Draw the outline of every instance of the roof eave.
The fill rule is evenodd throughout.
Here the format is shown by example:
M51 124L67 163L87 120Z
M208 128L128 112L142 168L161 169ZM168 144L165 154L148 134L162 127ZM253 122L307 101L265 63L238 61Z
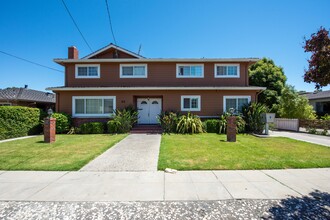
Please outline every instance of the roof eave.
M220 87L52 87L46 88L46 90L55 91L53 92L60 91L115 91L130 90L128 91L137 90L237 90L244 91L242 90L257 91L261 91L266 89L266 87L257 87L253 86L245 87L224 87L218 86Z
M154 58L147 58L137 59L131 58L133 59L54 59L54 62L59 63L57 64L63 65L66 63L103 63L112 62L133 63L154 62L192 62L196 63L211 62L222 62L220 63L229 62L239 62L254 63L260 60L259 58L216 58L212 59L212 58L208 59L190 58L192 59L186 58L173 58L165 59L167 58L162 59Z

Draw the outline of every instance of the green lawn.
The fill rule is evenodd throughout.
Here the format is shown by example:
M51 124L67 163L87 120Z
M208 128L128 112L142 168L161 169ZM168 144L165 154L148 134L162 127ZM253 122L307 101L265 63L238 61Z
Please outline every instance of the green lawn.
M293 139L279 137L269 138L259 138L249 135L237 135L237 142L232 143L226 142L226 135L208 134L186 135L171 134L162 136L160 153L158 165L158 169L162 170L166 168L172 168L180 170L199 170L222 169L268 169L291 168L297 168L330 167L330 148L305 142L293 140Z
M93 135L56 135L56 142L51 144L43 142L43 136L36 137L8 142L0 143L0 170L73 170L77 170L102 153L127 136L126 134L122 135L97 134Z

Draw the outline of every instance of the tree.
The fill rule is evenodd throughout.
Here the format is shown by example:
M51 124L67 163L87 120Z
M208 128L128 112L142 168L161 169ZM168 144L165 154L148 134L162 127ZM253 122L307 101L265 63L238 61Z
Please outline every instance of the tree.
M330 42L329 31L322 27L321 26L316 34L314 33L312 34L310 39L305 40L304 50L311 53L310 59L308 60L309 66L304 75L304 81L308 83L315 83L315 89L319 89L324 86L330 85Z
M270 110L274 104L278 104L278 96L280 96L283 88L284 88L286 80L286 76L284 74L282 67L276 66L273 60L264 58L253 65L249 68L249 77L250 85L265 87L267 87L266 90L259 94L258 98L258 102L266 105Z
M300 95L295 90L293 86L286 86L282 91L282 95L279 99L279 104L275 105L278 110L279 117L286 118L309 119L315 119L315 111L314 111L312 106L310 105L306 96Z

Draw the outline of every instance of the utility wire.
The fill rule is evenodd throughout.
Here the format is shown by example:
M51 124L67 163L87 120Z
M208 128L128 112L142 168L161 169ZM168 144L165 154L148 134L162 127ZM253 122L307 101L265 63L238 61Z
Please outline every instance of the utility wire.
M92 48L90 46L82 33L73 17L68 8L64 0L62 0L62 2L73 22L79 32L86 44L89 48L91 52L93 52Z
M2 53L8 56L15 57L13 58L19 59L32 64L43 67L49 69L60 72L64 72L63 71L50 67L34 62L20 57L16 56L0 50L0 53Z
M108 0L105 0L107 10L109 23L111 32L112 34L113 39L116 45L117 45L117 44L114 33L112 25L111 17L109 7Z

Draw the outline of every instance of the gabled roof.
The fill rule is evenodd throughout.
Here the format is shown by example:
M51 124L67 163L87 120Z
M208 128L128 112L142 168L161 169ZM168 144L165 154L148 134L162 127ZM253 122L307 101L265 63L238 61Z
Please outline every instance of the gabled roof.
M117 50L121 51L130 55L139 59L144 58L146 58L138 54L123 48L116 45L112 43L110 43L110 44L90 54L82 58L83 59L88 59L97 55L103 52L112 48L116 49Z
M330 90L326 91L319 92L311 93L303 94L310 100L317 99L321 99L330 98Z
M13 88L0 89L0 101L29 101L38 102L55 103L55 94L47 92L43 92L41 91L24 88L23 88L11 87Z

